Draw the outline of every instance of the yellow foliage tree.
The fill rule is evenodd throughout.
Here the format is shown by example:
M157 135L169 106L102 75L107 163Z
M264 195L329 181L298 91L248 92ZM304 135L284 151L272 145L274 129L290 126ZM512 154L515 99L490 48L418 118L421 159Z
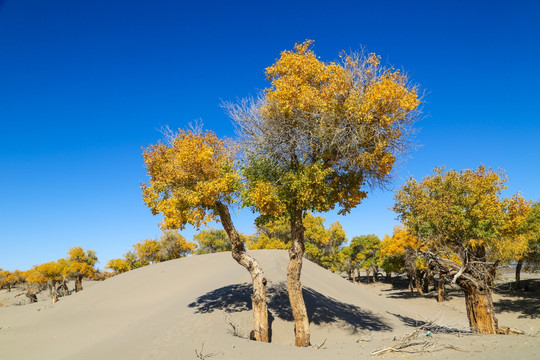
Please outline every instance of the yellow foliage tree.
M68 252L67 266L65 268L64 273L66 276L74 278L75 282L75 291L78 292L83 290L82 283L83 278L92 278L96 272L95 265L97 261L96 251L92 250L85 251L80 247L73 247Z
M108 261L106 267L104 268L112 270L114 275L116 275L132 270L131 266L130 268L130 263L125 259L118 258L116 259L112 259Z
M238 126L243 140L246 162L244 174L247 180L246 203L262 215L258 220L261 224L274 216L285 216L291 225L292 241L288 271L288 289L294 320L297 346L309 346L310 340L309 322L303 298L300 279L303 255L305 251L303 219L306 211L325 212L338 206L340 214L346 214L367 196L367 187L385 184L397 157L406 147L410 126L417 116L420 102L416 86L412 86L406 75L397 70L384 68L375 54L364 55L360 54L343 55L341 61L327 63L320 60L310 48L313 42L309 40L295 46L293 51L283 51L275 63L265 70L270 85L257 100L246 100L237 105L226 104L227 110Z
M501 199L500 195L507 180L503 174L481 166L474 170L467 169L459 171L436 168L433 175L425 178L420 182L411 179L405 183L395 196L394 209L412 234L425 244L429 243L428 250L423 252L423 256L427 259L431 266L438 268L440 272L453 277L453 281L464 291L465 295L467 312L471 328L475 333L497 333L498 326L495 318L491 294L491 289L498 264L519 258L527 249L528 237L523 230L531 205L519 195ZM459 256L459 262L454 261L454 255Z
M212 132L197 132L180 130L175 134L170 134L167 144L161 143L147 147L143 153L146 168L150 179L148 183L142 185L144 201L154 214L160 213L165 216L161 224L163 229L183 229L188 223L198 228L213 220L221 222L232 244L232 256L237 262L248 270L252 278L253 286L252 305L253 303L254 329L251 336L256 340L268 342L268 318L266 300L266 280L258 262L246 253L244 243L232 223L228 206L234 202L240 187L240 176L234 168L234 149L229 147Z

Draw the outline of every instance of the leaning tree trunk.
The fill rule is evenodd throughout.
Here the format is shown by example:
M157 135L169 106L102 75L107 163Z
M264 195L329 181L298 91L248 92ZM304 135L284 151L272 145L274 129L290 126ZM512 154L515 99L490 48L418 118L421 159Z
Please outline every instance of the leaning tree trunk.
M291 223L292 243L289 252L289 263L287 271L287 282L289 298L293 314L295 325L295 345L299 347L306 347L310 345L310 332L309 321L305 304L302 292L302 286L300 281L302 266L302 261L304 253L304 230L302 215L302 211L300 210L295 213Z
M496 334L498 330L498 323L495 317L490 287L479 288L470 282L460 278L456 282L464 292L466 304L467 314L472 332L476 334Z
M520 281L520 275L523 264L523 259L519 259L517 263L515 273L515 279L514 288L516 289L520 289L521 286Z
M267 281L261 268L257 260L247 254L245 248L244 244L234 226L232 222L228 208L223 203L217 203L217 207L221 222L230 239L232 246L232 257L241 265L248 270L252 278L253 292L251 296L253 312L254 327L250 335L250 339L262 342L269 342L268 313L266 299L266 285Z

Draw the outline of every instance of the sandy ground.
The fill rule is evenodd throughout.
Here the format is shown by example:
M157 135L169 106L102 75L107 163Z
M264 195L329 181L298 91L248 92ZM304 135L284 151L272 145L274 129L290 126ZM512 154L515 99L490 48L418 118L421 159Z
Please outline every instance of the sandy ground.
M429 359L540 359L540 280L523 275L524 282L531 290L516 293L508 290L507 284L513 273L503 272L494 299L500 325L514 327L526 331L525 335L502 335L482 336L469 334L463 297L457 289L449 289L449 302L437 303L432 294L422 298L414 295L402 287L398 278L393 284L354 284L306 260L304 264L302 279L312 334L310 348L295 348L292 318L285 286L288 257L285 251L262 250L251 252L261 263L268 280L268 300L271 317L272 344L258 343L245 339L251 328L250 275L226 253L190 257L149 266L94 284L85 283L85 291L63 298L53 306L43 293L38 303L17 306L27 301L20 290L0 290L0 359L286 359L424 358ZM401 351L372 355L376 351L398 345L403 337L412 334L409 345Z

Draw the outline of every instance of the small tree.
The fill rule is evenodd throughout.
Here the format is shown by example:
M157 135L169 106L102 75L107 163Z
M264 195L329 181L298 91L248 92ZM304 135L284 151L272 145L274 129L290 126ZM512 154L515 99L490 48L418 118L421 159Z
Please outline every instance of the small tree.
M500 193L505 188L506 176L481 166L477 170L446 171L442 168L437 168L434 175L426 177L420 182L411 179L405 183L395 196L394 210L409 230L425 244L430 244L428 250L422 253L432 267L438 268L440 272L453 277L453 281L464 291L467 311L471 328L475 333L490 334L497 332L498 327L494 312L491 294L491 289L498 264L512 260L524 253L527 245L527 239L522 230L530 208L529 203L517 194L510 198L500 199ZM453 260L454 255L459 256L459 263Z
M73 247L68 252L69 256L67 260L68 263L64 271L64 274L75 279L75 291L78 292L83 290L82 281L85 278L92 278L96 272L95 265L98 259L94 250L88 250L84 251L81 247Z
M213 228L209 228L201 231L193 236L193 238L198 244L198 248L196 251L197 254L204 254L220 252L228 251L232 251L232 245L226 231Z
M131 266L130 268L130 263L125 259L117 258L119 259L112 259L107 262L106 269L109 269L113 271L114 275L116 275L132 270Z
M365 269L367 277L367 281L369 284L369 278L370 272L373 276L373 282L377 282L376 278L378 273L378 269L377 262L380 256L379 248L380 244L380 239L376 235L372 234L370 235L366 235L354 237L351 241L350 246L355 249L356 257L356 261L359 267Z
M142 266L146 266L152 263L156 263L161 261L160 254L161 247L159 241L151 239L146 239L134 245L133 246L137 255L137 259L140 261Z
M168 144L153 145L145 149L143 153L146 169L150 178L149 183L142 185L144 201L154 214L162 213L164 218L161 224L163 229L183 229L188 223L198 228L213 220L220 220L232 244L232 256L237 262L248 270L252 278L253 288L252 298L254 321L252 336L255 340L268 342L268 317L266 301L266 280L258 262L246 252L244 243L234 226L229 211L229 206L235 202L235 197L240 187L240 176L234 168L234 151L226 146L225 141L218 139L216 135L209 131L205 133L179 130L177 134L170 135Z
M262 224L270 218L284 216L290 224L292 241L289 251L289 265L287 271L287 286L295 324L295 345L304 347L310 344L309 320L302 293L301 280L302 259L305 252L305 228L303 220L307 211L326 212L338 206L341 214L346 214L367 196L367 187L385 184L398 154L406 148L406 140L412 121L416 118L419 101L416 89L400 71L384 68L376 55L343 55L341 63L320 61L310 48L312 41L294 45L294 51L283 51L280 58L265 71L270 85L258 100L226 105L227 110L236 123L243 140L246 162L244 174L247 180L246 203L262 215L257 221Z
M10 292L12 287L16 286L15 285L24 281L24 277L21 271L17 270L16 270L12 272L5 278L8 287L8 291Z
M192 253L197 246L195 243L186 241L186 239L176 230L165 230L162 234L159 241L160 249L160 253L159 255L160 261L166 261L179 258L184 257Z

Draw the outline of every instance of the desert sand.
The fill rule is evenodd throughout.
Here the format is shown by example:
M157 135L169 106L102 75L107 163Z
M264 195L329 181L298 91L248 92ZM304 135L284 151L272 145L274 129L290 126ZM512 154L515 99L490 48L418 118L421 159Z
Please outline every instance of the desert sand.
M315 359L410 358L443 359L540 359L540 316L538 312L540 300L536 297L513 297L501 290L494 298L499 324L524 330L525 335L473 335L469 332L464 302L458 290L450 290L450 301L438 304L431 295L423 298L411 295L406 289L393 287L389 284L354 284L305 259L302 277L306 303L311 323L311 348L294 348L293 324L285 286L288 257L286 251L272 250L250 251L260 262L268 280L268 300L271 317L271 343L257 343L246 338L251 328L250 277L246 270L235 262L229 253L194 256L152 265L123 274L91 286L86 282L84 291L62 298L54 305L43 294L42 301L21 306L13 306L26 300L19 289L7 295L7 290L0 290L0 360L31 359ZM388 351L376 356L372 353L386 348L398 346L408 334L407 346L398 352Z

